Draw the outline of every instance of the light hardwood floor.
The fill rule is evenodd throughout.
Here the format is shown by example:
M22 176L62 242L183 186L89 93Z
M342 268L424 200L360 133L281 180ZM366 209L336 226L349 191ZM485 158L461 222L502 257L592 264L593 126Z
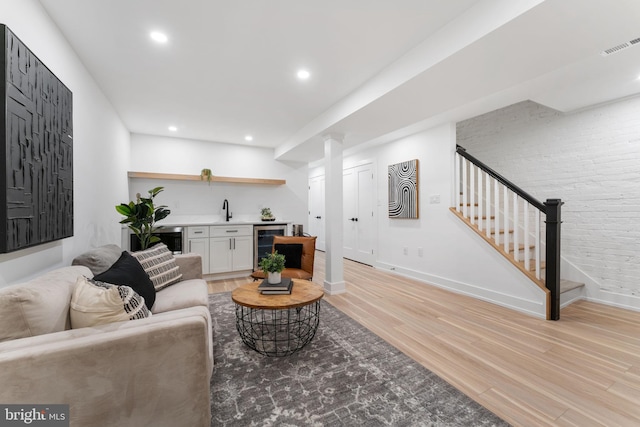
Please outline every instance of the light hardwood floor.
M380 271L345 259L344 273L348 291L344 294L324 297L327 301L454 386L513 425L524 426L640 426L640 313L587 302L577 302L561 311L561 321L548 321L531 317L512 310L444 290L410 279ZM230 291L249 279L242 279L209 282L210 293ZM316 252L314 282L321 286L324 279L324 253Z

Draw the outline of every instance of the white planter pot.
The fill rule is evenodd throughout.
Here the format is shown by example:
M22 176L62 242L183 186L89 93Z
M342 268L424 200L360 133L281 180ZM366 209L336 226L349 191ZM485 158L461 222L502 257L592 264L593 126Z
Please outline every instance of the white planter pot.
M268 275L268 283L272 284L276 284L281 282L281 272L269 272Z

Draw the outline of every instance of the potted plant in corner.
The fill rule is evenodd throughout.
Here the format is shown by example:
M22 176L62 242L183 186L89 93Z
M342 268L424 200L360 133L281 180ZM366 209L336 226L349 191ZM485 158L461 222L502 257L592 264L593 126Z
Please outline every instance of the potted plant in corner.
M127 204L125 203L115 206L116 211L126 217L119 222L126 225L132 230L139 240L142 250L146 249L154 243L159 242L160 238L153 235L155 228L155 223L167 217L172 212L164 206L155 206L153 200L159 193L163 191L163 187L157 187L148 191L150 197L142 198L139 193L136 196L137 199L135 203L132 201Z
M281 282L281 273L285 267L285 257L283 254L279 254L275 251L268 254L262 258L259 265L267 277L268 283L272 284L276 284Z

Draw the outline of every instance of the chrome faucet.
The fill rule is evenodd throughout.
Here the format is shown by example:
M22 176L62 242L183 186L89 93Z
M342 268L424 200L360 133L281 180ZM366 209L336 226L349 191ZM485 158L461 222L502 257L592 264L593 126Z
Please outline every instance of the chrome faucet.
M225 210L226 210L226 219L227 223L232 217L232 214L230 214L229 209L229 204L227 199L225 199L223 203L223 205L222 209Z

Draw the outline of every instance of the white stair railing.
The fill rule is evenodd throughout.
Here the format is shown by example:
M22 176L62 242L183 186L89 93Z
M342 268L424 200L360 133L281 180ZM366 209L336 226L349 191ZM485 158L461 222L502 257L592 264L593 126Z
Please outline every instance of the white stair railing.
M562 203L560 199L549 199L543 204L465 151L463 147L458 146L455 155L455 164L456 212L506 256L511 259L527 274L545 286L551 293L551 307L549 317L556 321L559 317L560 229L560 207ZM551 228L547 227L547 223L551 224ZM544 276L541 270L546 270Z
M456 210L482 233L494 241L495 246L503 249L506 254L510 254L516 262L521 262L526 270L532 272L538 280L544 280L541 274L541 266L543 262L544 227L541 223L540 210L479 167L470 161L456 153L456 181L455 188L462 189L456 197L457 201Z

